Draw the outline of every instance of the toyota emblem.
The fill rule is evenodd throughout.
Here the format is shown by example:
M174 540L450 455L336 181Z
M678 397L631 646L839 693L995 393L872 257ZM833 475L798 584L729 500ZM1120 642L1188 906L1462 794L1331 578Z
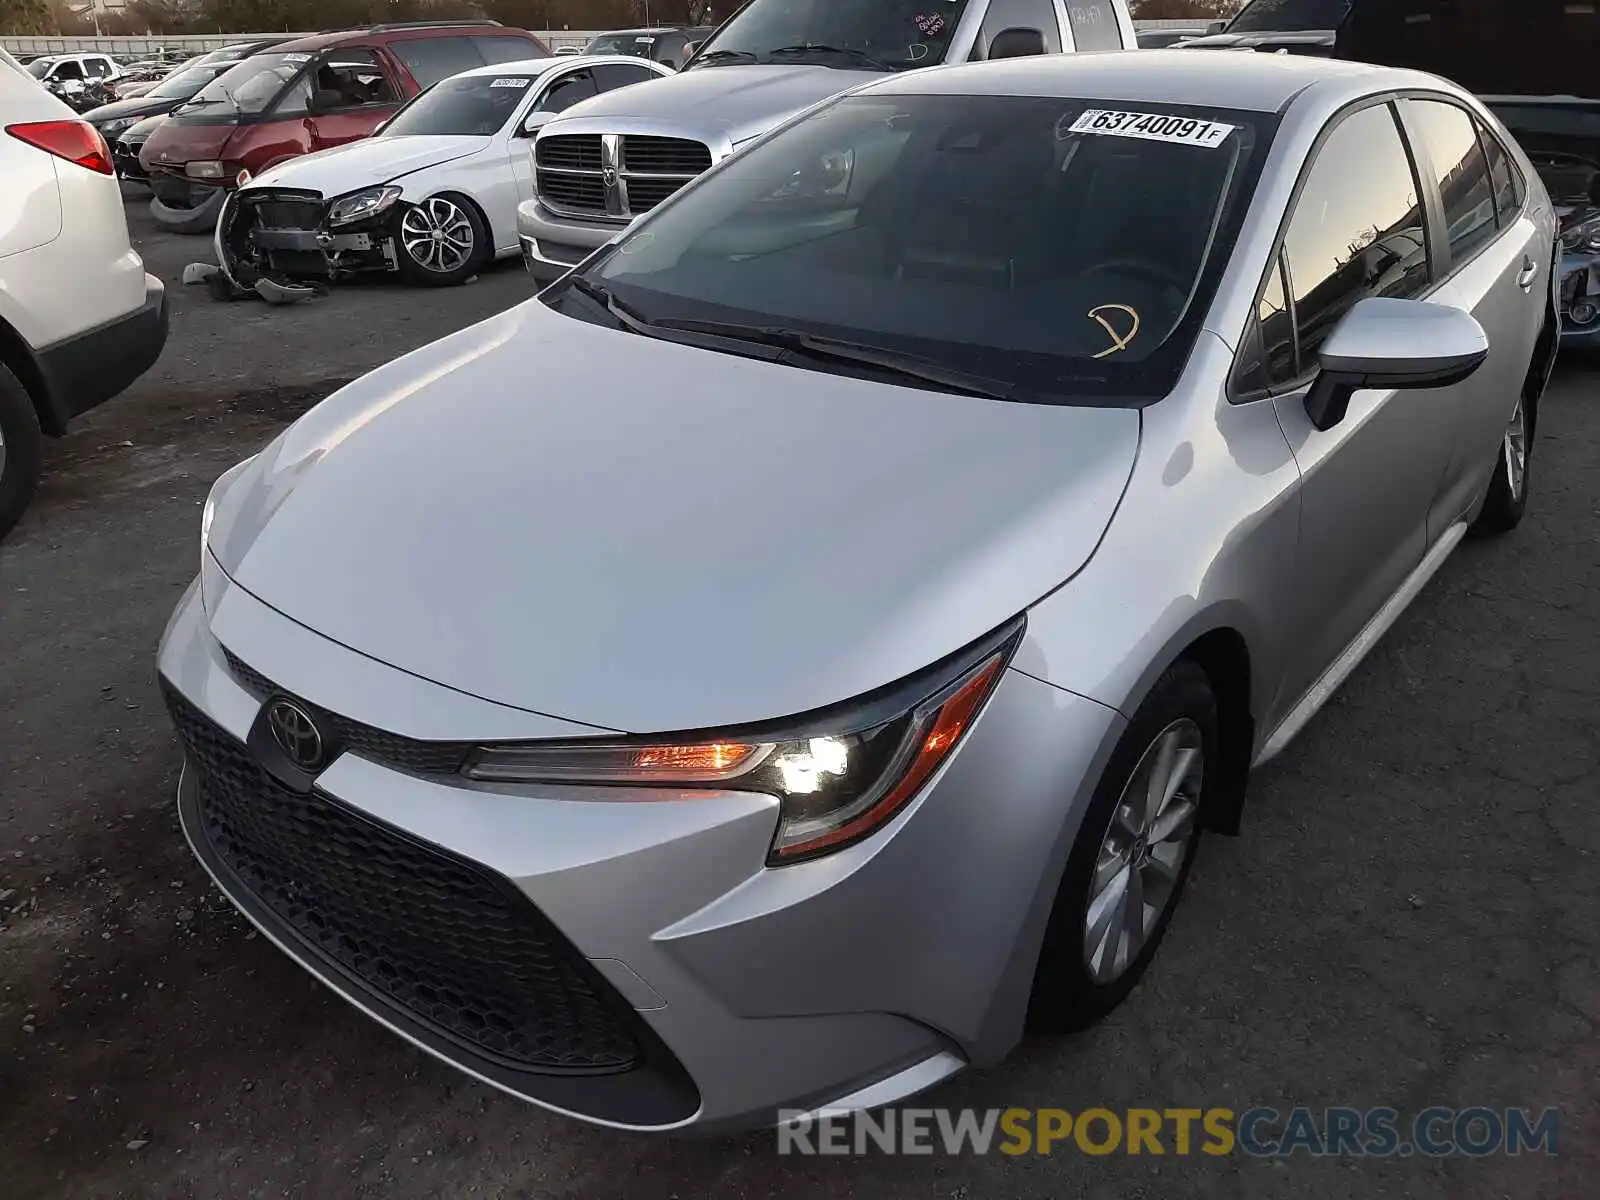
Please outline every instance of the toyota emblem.
M287 699L279 699L272 702L267 713L268 725L274 742L294 765L306 771L314 770L322 765L325 751L323 738L310 714L297 704Z

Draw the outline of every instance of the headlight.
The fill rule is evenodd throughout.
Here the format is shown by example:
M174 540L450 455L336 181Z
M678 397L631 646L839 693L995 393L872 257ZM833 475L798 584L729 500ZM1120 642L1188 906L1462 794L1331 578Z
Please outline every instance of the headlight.
M1563 249L1570 252L1600 253L1600 214L1595 214L1562 230L1561 241Z
M327 220L329 225L342 225L364 220L383 213L392 206L402 193L401 187L389 186L368 189L346 196L335 201L329 206Z
M846 149L823 154L812 163L795 171L769 198L776 201L844 196L848 193L854 162L854 149Z
M188 177L196 179L217 180L224 178L226 173L224 164L220 161L204 160L197 160L186 163L185 172Z
M772 735L756 731L675 743L639 740L486 746L475 751L464 772L472 779L495 782L554 783L759 791L775 795L781 802L779 826L767 859L769 866L781 866L840 850L873 834L905 807L952 752L992 694L1023 627L1019 623L989 639L955 668L933 674L931 689L910 703L882 699Z
M131 117L114 119L103 123L99 126L101 134L109 140L119 135L136 123L141 118Z

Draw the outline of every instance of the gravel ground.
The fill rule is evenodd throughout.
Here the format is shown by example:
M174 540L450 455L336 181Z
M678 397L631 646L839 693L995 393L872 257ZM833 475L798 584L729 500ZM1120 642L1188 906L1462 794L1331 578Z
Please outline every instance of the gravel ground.
M175 285L185 261L208 255L206 242L166 237L130 204L136 241L174 293L173 337L157 370L52 448L38 502L0 555L0 1154L13 1197L493 1196L591 1198L1208 1196L1591 1196L1600 1166L1600 931L1596 855L1600 850L1600 643L1594 635L1600 577L1600 393L1592 367L1564 364L1544 409L1531 517L1512 539L1466 545L1304 738L1256 780L1244 838L1209 841L1161 958L1129 1003L1098 1031L1070 1040L1028 1043L1005 1065L940 1088L927 1104L990 1107L1162 1107L1518 1105L1561 1109L1558 1156L1432 1161L1137 1157L778 1159L770 1134L723 1141L654 1141L589 1129L510 1100L440 1065L358 1015L255 935L210 886L183 843L171 809L179 755L154 687L153 653L166 616L196 566L199 509L210 480L343 380L528 296L530 283L514 264L450 294L356 285L297 309L218 304Z

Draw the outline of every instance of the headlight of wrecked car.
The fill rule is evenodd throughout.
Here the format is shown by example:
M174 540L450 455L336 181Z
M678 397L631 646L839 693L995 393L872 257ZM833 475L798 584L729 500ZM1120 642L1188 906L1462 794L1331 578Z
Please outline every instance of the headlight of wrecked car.
M464 770L468 777L484 781L760 791L780 800L780 823L768 856L768 866L781 866L840 850L873 834L902 810L951 754L992 694L1021 631L1020 623L994 636L950 667L933 675L918 699L868 700L771 735L755 729L676 743L639 739L485 746L475 751Z
M329 206L327 220L329 225L341 225L369 219L388 210L401 195L403 189L395 186L369 188L338 199Z
M1600 253L1600 213L1593 213L1584 220L1564 228L1561 234L1561 242L1564 250L1571 252Z

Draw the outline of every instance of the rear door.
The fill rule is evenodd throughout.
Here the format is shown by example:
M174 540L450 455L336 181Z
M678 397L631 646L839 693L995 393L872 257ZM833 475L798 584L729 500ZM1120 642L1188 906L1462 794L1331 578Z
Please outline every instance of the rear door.
M1511 165L1504 149L1467 109L1446 98L1412 98L1400 104L1407 131L1436 198L1434 249L1445 281L1433 299L1472 312L1489 335L1490 355L1483 367L1459 388L1462 404L1449 459L1429 512L1430 541L1460 519L1482 493L1498 460L1497 451L1530 367L1549 303L1553 248L1524 202L1518 204L1515 191L1496 186L1494 164L1507 173Z

